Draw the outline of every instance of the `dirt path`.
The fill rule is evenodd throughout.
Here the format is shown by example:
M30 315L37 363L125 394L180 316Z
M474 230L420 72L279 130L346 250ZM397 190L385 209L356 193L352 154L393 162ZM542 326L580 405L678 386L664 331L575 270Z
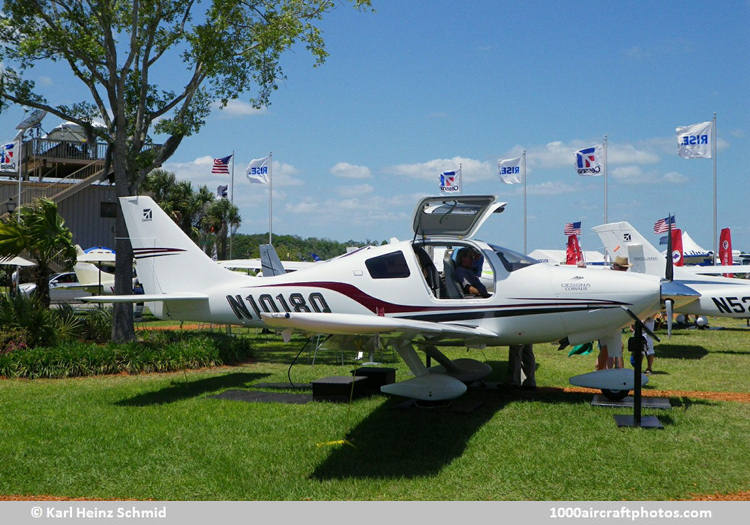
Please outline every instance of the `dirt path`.
M744 491L740 491L724 494L718 493L707 495L701 495L691 494L691 498L686 501L750 501L750 490L746 490Z
M730 401L747 403L750 402L750 393L738 392L689 391L687 390L643 390L643 397L684 397L704 399L716 401ZM566 387L562 388L554 387L550 387L550 390L569 392L588 393L597 394L601 390L579 387Z

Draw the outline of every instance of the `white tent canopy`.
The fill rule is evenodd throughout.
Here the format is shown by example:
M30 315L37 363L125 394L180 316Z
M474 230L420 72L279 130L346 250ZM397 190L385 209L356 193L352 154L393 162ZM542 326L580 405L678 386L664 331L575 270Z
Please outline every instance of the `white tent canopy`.
M27 267L36 266L36 263L32 262L21 257L11 257L13 258L7 257L9 258L0 258L0 264L5 265L14 266L18 266Z
M699 245L697 243L687 232L688 231L683 230L682 235L683 255L686 257L696 257L707 256L713 252L705 249ZM666 249L661 253L666 254Z

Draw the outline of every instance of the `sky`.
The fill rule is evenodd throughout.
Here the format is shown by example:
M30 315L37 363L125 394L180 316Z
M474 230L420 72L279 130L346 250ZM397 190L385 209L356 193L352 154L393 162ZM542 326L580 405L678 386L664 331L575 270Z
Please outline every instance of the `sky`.
M361 12L342 4L322 22L329 58L318 68L302 45L294 48L281 58L286 76L266 108L255 110L243 98L214 111L198 134L187 138L164 168L197 185L229 184L229 176L210 175L211 159L236 152L234 199L242 215L241 233L268 231L268 187L249 183L243 174L249 161L273 151L273 232L345 240L412 238L412 214L420 197L437 194L440 171L463 167L464 194L492 194L509 203L504 213L487 221L476 237L517 250L523 249L523 205L521 185L502 185L497 175L496 161L528 151L528 250L565 248L564 223L582 221L584 250L602 247L590 228L603 222L604 178L578 176L574 168L575 150L608 140L608 220L627 220L657 245L652 223L670 212L700 245L710 249L713 238L712 160L679 158L674 127L710 120L717 113L718 145L718 226L732 228L734 248L750 251L748 160L750 127L748 55L750 51L750 1L700 2L547 2L372 0L376 12ZM79 101L85 92L61 65L47 64L29 73L51 101ZM18 106L0 113L0 126L10 138L23 112ZM186 74L175 59L158 72L166 79ZM42 127L50 130L59 121L47 116Z

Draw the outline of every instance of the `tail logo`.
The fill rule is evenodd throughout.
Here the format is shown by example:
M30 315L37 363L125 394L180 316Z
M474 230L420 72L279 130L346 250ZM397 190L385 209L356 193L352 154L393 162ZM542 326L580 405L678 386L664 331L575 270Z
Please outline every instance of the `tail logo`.
M152 209L148 208L150 209L143 209L142 214L142 220L143 222L152 221Z

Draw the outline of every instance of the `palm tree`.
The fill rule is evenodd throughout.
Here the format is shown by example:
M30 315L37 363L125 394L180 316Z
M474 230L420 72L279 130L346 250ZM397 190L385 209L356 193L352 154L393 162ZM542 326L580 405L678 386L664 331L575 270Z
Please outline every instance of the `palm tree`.
M208 204L213 200L214 196L206 186L201 186L196 193L189 181L183 181L177 182L174 173L158 169L151 172L147 177L143 187L184 232L194 240L199 240L199 227Z
M227 259L227 238L230 227L234 233L241 223L241 218L239 214L238 208L226 199L219 199L210 203L206 209L202 224L204 231L209 233L213 233L216 237L217 254L219 259Z
M72 265L76 258L76 251L72 242L72 234L58 213L56 204L49 199L41 199L31 205L22 207L20 211L20 221L14 216L0 221L0 257L16 256L24 252L37 264L35 271L36 292L40 300L45 306L49 306L49 278L53 272L50 266L53 261L61 262L67 267Z

